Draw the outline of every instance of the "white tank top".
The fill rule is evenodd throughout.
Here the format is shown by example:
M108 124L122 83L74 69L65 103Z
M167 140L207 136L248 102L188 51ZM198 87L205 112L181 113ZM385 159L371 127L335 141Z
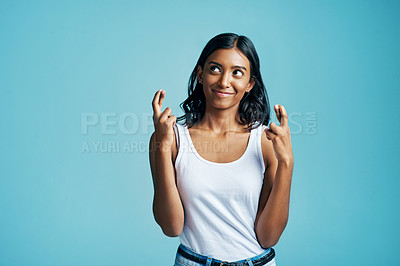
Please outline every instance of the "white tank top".
M178 190L184 207L185 218L183 231L179 237L181 243L196 252L203 255L226 261L235 261L255 256L265 251L257 241L254 226L262 186L265 167L261 147L261 137L266 126L262 125L251 131L247 148L241 157L233 162L223 163L215 163L202 158L197 152L192 141L187 127L176 123L174 128L178 145L178 152L175 163ZM217 150L225 147L209 147Z

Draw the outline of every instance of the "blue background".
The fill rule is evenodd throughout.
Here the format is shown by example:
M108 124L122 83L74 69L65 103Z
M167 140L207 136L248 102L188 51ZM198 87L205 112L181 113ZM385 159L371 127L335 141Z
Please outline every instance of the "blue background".
M172 265L179 239L166 237L155 222L152 213L153 188L148 160L148 141L153 130L151 101L155 91L161 88L167 91L164 107L170 106L174 114L182 115L178 105L187 97L187 81L202 49L210 38L222 32L233 32L246 35L254 42L260 57L262 73L272 104L284 104L289 114L295 160L289 222L276 248L278 265L400 265L398 251L400 244L398 149L399 122L397 104L400 86L399 63L399 1L295 1L140 1L4 1L0 3L0 100L1 111L0 210L0 265ZM89 127L84 119L88 115L91 119ZM121 145L118 150L111 145Z

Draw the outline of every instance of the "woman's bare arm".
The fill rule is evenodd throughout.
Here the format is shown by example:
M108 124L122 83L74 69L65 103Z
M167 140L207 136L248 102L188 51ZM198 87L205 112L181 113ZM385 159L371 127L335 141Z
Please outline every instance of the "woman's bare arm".
M290 134L290 130L288 126L288 116L284 107L280 105L276 105L275 110L277 117L281 124L279 127L274 123L270 123L270 128L266 131L267 141L263 136L262 141L263 153L266 164L266 170L264 176L264 182L260 197L259 207L255 223L255 229L257 238L261 246L265 248L274 246L279 240L287 224L289 215L289 205L291 184L294 162Z
M163 98L165 93L157 92L153 101L153 108L155 112L155 126L156 130L151 137L149 147L149 156L154 188L153 213L156 221L160 226L164 234L171 237L175 237L180 235L183 229L184 219L184 213L183 206L177 188L175 180L175 171L172 158L173 149L176 145L175 135L172 128L176 117L170 115L172 111L167 107L165 111L161 113L161 107Z
M266 143L265 147L267 156L269 157L266 170L264 176L264 182L260 197L259 210L255 223L255 228L257 239L262 247L266 248L274 246L279 240L287 224L289 215L289 205L291 181L292 178L293 162L280 162L275 158L271 143Z

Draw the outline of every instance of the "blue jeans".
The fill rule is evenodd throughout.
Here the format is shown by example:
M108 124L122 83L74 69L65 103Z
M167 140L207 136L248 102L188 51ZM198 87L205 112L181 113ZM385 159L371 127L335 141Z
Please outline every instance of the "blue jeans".
M261 254L257 256L241 260L240 261L230 262L231 264L209 257L201 255L195 252L191 249L181 244L180 243L178 250L176 254L175 262L174 266L203 266L226 265L249 266L257 265L258 266L264 265L267 266L276 266L275 261L275 253L273 249L274 248L270 248ZM260 261L266 262L263 265Z

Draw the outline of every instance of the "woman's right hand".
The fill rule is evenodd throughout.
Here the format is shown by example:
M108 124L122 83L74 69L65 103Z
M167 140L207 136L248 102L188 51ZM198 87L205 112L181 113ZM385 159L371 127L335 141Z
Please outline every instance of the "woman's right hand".
M155 129L155 135L157 144L164 148L172 148L174 138L173 137L174 132L173 128L176 122L177 117L175 115L171 115L171 108L167 107L163 112L161 112L162 104L166 93L163 89L157 91L153 99L152 105L153 109L153 121Z

